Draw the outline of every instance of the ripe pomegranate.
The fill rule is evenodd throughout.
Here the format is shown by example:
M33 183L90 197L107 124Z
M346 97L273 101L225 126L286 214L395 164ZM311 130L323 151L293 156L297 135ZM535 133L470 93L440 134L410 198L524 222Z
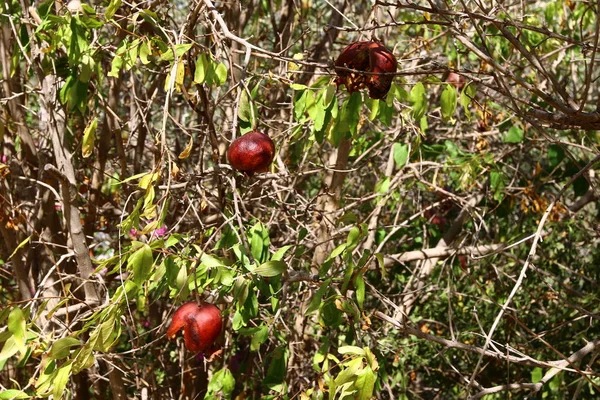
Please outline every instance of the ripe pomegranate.
M172 321L167 331L167 337L172 340L182 328L183 330L185 347L190 351L195 352L202 352L210 348L217 339L221 332L222 326L222 318L220 310L214 305L206 303L198 304L194 302L188 302L177 309L173 316Z
M234 141L230 146L227 153L230 164L235 169L250 175L257 172L266 172L274 159L275 147L273 142L268 135L256 130L253 130L243 135Z
M371 73L395 73L397 70L397 61L393 53L380 42L368 41L360 41L348 45L341 53L335 63L335 67L344 67L366 72ZM381 99L385 97L390 89L393 78L393 75L384 75L362 74L358 72L349 71L336 68L337 77L336 82L338 86L344 84L350 93L358 91L366 86L369 90L369 96L374 99Z
M459 90L461 90L465 85L465 78L461 75L458 74L454 72L450 72L446 78L446 82L449 83Z

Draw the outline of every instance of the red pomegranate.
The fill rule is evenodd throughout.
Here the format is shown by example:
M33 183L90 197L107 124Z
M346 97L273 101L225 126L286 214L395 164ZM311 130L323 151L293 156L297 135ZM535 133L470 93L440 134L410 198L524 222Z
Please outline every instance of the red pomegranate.
M393 75L376 75L386 73L395 73L397 70L397 61L393 53L380 42L368 41L359 41L348 45L341 53L335 63L337 77L336 82L338 86L344 84L350 93L355 92L365 87L368 88L370 97L376 99L381 99L385 97L390 89L393 78ZM375 74L363 74L351 71L341 69L338 67L343 67Z
M227 153L230 164L235 169L250 175L257 172L266 172L274 159L275 151L275 147L273 142L268 135L256 130L253 130L243 135L234 141L230 146Z
M214 305L206 303L198 304L194 302L188 302L177 309L173 316L172 321L167 331L167 337L171 339L175 338L178 332L183 329L185 347L190 351L195 352L202 352L210 348L217 339L221 332L222 328L222 316L219 308Z
M465 85L465 78L461 75L458 74L454 72L450 72L446 78L446 82L451 84L459 90L461 90Z

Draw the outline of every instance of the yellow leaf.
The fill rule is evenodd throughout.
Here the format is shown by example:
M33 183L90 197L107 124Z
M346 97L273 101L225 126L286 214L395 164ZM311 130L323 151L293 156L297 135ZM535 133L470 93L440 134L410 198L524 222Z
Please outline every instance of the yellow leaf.
M82 156L85 158L89 157L92 154L95 142L96 136L96 132L98 123L98 119L94 118L93 120L89 122L84 131L83 139L82 144Z
M179 159L183 159L188 158L191 152L193 145L193 139L190 135L190 139L188 143L188 144L184 150L180 153L178 157Z
M175 86L175 90L179 92L183 91L182 90L184 80L185 72L185 67L183 61L184 60L180 58L177 65L176 75Z

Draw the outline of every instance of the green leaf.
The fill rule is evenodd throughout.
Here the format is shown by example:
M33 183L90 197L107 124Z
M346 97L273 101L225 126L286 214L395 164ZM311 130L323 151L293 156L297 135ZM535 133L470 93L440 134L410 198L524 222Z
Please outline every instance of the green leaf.
M363 348L355 346L347 345L349 346L342 346L338 348L338 352L341 354L349 354L361 356L365 355L365 351Z
M71 374L72 365L71 361L62 366L57 372L53 380L53 388L52 392L53 392L54 399L61 399Z
M103 26L104 22L92 17L89 15L82 15L80 19L81 22L83 26L91 30L93 29L97 29ZM87 12L92 15L95 15L94 9L88 5L84 4L82 4L82 8Z
M537 383L542 379L543 373L542 368L538 367L535 367L531 372L531 380L533 384Z
M231 372L226 368L224 368L214 373L208 385L208 395L219 394L223 394L228 395L232 393L235 388L235 380ZM210 397L205 397L206 400ZM210 398L216 398L215 396ZM221 398L221 396L218 397Z
M337 90L337 86L334 84L329 84L325 89L322 99L322 103L324 108L327 108L331 103L331 102L335 96L335 94Z
M292 245L287 245L282 247L275 252L271 258L271 260L279 261L280 260L284 257L286 252L291 248L294 246Z
M0 353L0 370L1 370L4 364L4 362L10 358L18 352L19 352L19 348L16 344L14 336L10 336L5 342Z
M400 169L405 165L408 159L409 152L409 148L407 144L394 143L392 150L395 163L397 168Z
M375 191L376 193L385 194L388 192L391 186L391 179L388 177L386 177L382 180L377 182L375 186Z
M196 63L194 77L194 82L197 84L201 84L205 81L207 73L209 66L209 61L207 56L205 53L201 53L196 59Z
M66 357L70 354L71 348L77 346L81 346L81 341L73 337L66 337L58 340L53 343L50 352L50 357L53 359L61 359Z
M348 235L346 243L348 249L353 250L358 244L364 235L363 236L363 231L360 226L355 226L353 227L352 227Z
M151 247L144 243L140 248L133 253L128 259L128 269L132 270L134 275L132 280L140 287L149 276L153 265L153 259Z
M243 89L240 99L239 107L238 112L238 118L244 121L249 123L253 126L255 126L255 113L253 105L246 91Z
M522 142L524 135L524 131L518 127L514 125L509 129L509 130L504 137L504 142L507 143L518 143Z
M369 105L370 111L369 118L368 116L369 121L373 121L378 116L380 107L380 100L376 99L375 100L371 100Z
M309 90L298 90L294 95L294 119L299 122L302 121L306 107L306 102Z
M262 263L268 259L268 250L270 243L269 233L265 226L262 223L258 222L251 228L249 232L250 240L250 248L252 255L258 263Z
M217 79L216 82L218 86L222 85L227 81L227 77L228 73L227 68L225 64L221 62L217 66L214 71Z
M322 299L329 287L331 283L331 278L329 278L323 282L323 283L315 293L304 315L308 315L315 311L320 307Z
M582 176L578 178L573 182L573 189L576 196L582 196L589 190L590 184L589 186L589 181L583 176Z
M192 43L186 43L175 45L171 48L161 54L160 58L164 61L173 61L176 55L178 59L182 57L193 45Z
M296 91L303 91L307 89L307 87L308 86L301 84L294 83L290 85L290 89L291 88Z
M263 325L260 325L255 332L252 337L250 349L252 351L257 351L260 347L261 344L265 343L268 337L268 330L267 326Z
M16 247L8 258L7 260L9 260L17 253L19 249L23 248L26 244L28 244L30 240L32 237L32 235L31 235L25 239Z
M87 83L91 78L92 73L95 67L95 62L93 58L86 54L84 54L81 59L80 66L79 81Z
M76 374L80 372L80 371L93 365L95 359L92 351L93 343L90 341L79 350L74 358L73 365L73 373Z
M365 297L365 286L364 279L362 275L363 274L358 274L355 279L355 285L357 302L360 309L362 310L363 308Z
M139 47L139 57L143 65L147 65L150 62L148 58L151 53L151 45L149 40L145 39L143 39Z
M376 374L372 371L370 367L366 367L361 371L357 373L357 377L354 386L358 391L355 398L358 400L368 400L372 398L376 380Z
M348 244L347 243L343 243L334 248L334 249L330 254L327 259L328 260L334 259L335 258L342 254L348 248Z
M84 131L83 139L82 144L82 156L85 158L89 157L92 153L96 137L96 132L98 123L98 119L94 118L87 126Z
M0 393L0 399L2 400L23 399L27 399L32 398L24 392L20 390L13 389L9 389L1 392Z
M16 306L10 313L8 317L8 324L7 322L8 329L13 335L14 340L17 347L21 353L25 353L26 328L26 324L25 315L21 309Z
M551 168L555 168L565 157L565 152L562 146L555 144L553 144L548 147L548 157L549 167Z
M253 273L265 277L272 277L280 275L287 269L287 264L282 261L272 260L266 262L253 270Z
M116 55L113 59L111 65L111 69L108 74L109 77L118 77L124 62L123 57L119 55Z
M499 201L503 200L504 194L505 182L506 178L504 174L500 172L496 171L492 171L490 174L490 180L491 188L494 194L493 195L494 200Z
M471 113L469 109L469 105L470 105L474 97L476 92L476 88L474 84L469 83L462 89L460 97L460 101L468 120L471 120Z
M412 111L411 115L415 121L420 121L425 114L427 107L427 100L423 83L419 82L411 89L409 97L412 107Z
M123 0L111 0L105 11L105 18L108 20L112 19L112 18L121 5L122 1Z
M79 65L81 58L82 54L88 49L89 45L87 41L84 28L78 24L77 19L72 18L70 22L71 34L68 53L69 66L75 67Z
M441 95L440 102L442 117L443 121L447 121L451 119L455 112L457 104L457 94L454 85L446 84L444 89Z
M354 136L357 132L358 123L360 118L360 112L362 105L362 97L359 92L355 92L344 102L340 118L347 126L348 131Z

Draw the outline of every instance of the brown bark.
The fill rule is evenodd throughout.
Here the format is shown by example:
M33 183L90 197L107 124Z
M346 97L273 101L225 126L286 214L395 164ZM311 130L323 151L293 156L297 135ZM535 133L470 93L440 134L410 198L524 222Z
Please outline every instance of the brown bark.
M324 179L322 189L317 201L316 210L316 219L318 226L316 233L316 245L313 257L312 272L314 274L318 273L320 267L330 253L333 249L333 244L331 240L331 232L335 225L335 213L338 208L338 204L341 194L343 183L347 174L346 170L348 158L351 148L351 139L343 139L339 147L331 152L326 175Z

